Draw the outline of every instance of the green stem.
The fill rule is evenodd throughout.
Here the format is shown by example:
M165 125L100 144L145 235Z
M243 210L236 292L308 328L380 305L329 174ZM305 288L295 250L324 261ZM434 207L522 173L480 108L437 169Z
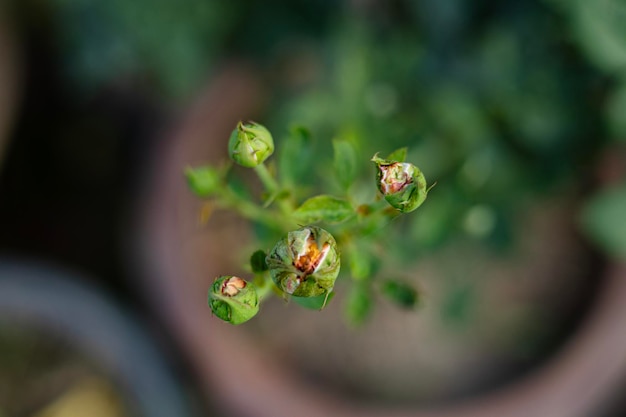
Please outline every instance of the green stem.
M276 198L279 207L282 213L287 216L291 216L293 208L282 196L276 196L280 191L280 187L278 183L270 172L265 164L261 163L253 168L271 198Z
M253 168L264 186L270 195L278 192L279 188L278 184L269 171L264 163L261 163Z
M289 227L287 222L273 212L265 209L237 195L229 186L221 189L218 202L223 206L234 209L241 215L249 220L256 221L274 229L282 231Z
M370 210L368 214L368 215L377 214L391 206L386 202L384 198L380 198L369 204L368 205L368 206Z
M369 204L363 205L359 212L359 216L342 225L342 231L350 235L357 235L372 236L377 235L380 231L401 214L390 206L384 199L378 199Z
M260 302L262 302L272 290L273 282L269 276L269 273L266 271L261 273L255 274L254 281L257 288L257 294Z

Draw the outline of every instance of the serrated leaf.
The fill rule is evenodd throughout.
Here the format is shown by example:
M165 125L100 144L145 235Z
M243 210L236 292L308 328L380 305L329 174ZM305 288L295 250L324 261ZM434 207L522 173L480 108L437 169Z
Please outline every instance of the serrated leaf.
M328 195L319 195L306 200L303 204L294 211L293 215L295 220L303 224L308 224L323 221L330 223L339 223L349 219L355 214L355 210L347 200Z
M600 246L610 254L621 259L626 259L626 223L624 219L626 211L626 184L622 184L602 192L590 200L585 207L582 213L581 222L584 229L589 236Z
M355 147L350 141L341 139L333 139L334 159L334 169L338 180L341 186L345 189L349 188L355 180L357 169L357 153Z
M261 250L257 250L251 255L250 262L251 268L254 273L260 273L268 270L268 267L266 263L266 257L267 255L265 251Z
M316 310L320 310L327 305L335 296L335 292L331 292L330 294L326 294L314 297L298 297L292 296L290 299L297 304L302 307L309 309Z
M405 162L407 156L408 150L407 146L396 150L390 154L389 155L386 159L386 160L399 162Z
M386 280L382 286L382 293L390 300L400 307L407 309L413 308L417 305L418 299L418 291L406 283L393 280Z

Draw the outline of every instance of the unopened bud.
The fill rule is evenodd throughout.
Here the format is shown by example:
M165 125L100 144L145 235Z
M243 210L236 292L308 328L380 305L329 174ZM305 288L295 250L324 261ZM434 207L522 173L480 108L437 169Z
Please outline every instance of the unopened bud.
M230 157L237 163L242 166L252 168L264 162L274 151L274 145L272 136L268 130L262 125L252 122L247 123L239 122L236 128L231 134L228 147Z
M298 297L311 297L329 294L333 288L340 269L340 257L335 240L331 234L325 230L315 226L308 226L291 232L277 243L268 256L266 260L272 278L278 288L290 295Z
M209 291L208 298L208 303L213 313L219 318L229 323L236 325L247 321L257 314L259 309L259 302L257 293L254 284L235 276L221 276L215 280Z
M426 180L422 172L414 165L409 163L390 160L379 159L376 154L371 160L377 165L377 185L379 190L389 204L402 213L408 213L418 208L425 200L428 192Z
M217 169L209 166L202 166L204 167L192 168L190 167L185 170L185 174L190 188L195 194L201 197L205 197L215 193L221 187L221 179L220 174Z

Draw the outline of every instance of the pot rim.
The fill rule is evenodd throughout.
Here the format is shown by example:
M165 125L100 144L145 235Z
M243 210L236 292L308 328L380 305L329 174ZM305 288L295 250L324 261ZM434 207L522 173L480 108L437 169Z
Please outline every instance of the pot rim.
M106 296L97 288L84 284L85 278L68 270L32 259L14 259L0 257L0 320L9 324L54 336L83 354L91 360L116 383L129 412L138 412L141 416L152 417L191 416L190 411L175 377L161 353L138 322Z
M206 137L212 132L226 132L242 114L253 114L258 108L262 87L259 79L240 63L231 63L220 70L212 83L200 96L177 131L170 136L156 152L147 177L152 180L138 206L140 235L137 245L141 261L140 272L149 288L150 298L164 319L180 339L203 383L206 395L219 400L221 407L242 415L261 417L290 417L305 412L308 417L328 416L451 417L541 416L570 417L594 415L616 395L619 383L626 379L626 320L626 302L626 265L614 264L609 267L605 281L590 312L574 335L552 359L526 376L498 390L460 402L431 409L391 408L362 405L337 398L306 385L285 368L271 367L271 362L260 357L241 335L227 330L233 328L212 320L207 310L190 301L190 295L180 283L180 276L186 272L180 254L175 249L184 247L177 227L175 202L183 185L181 170L187 163L182 148L200 132ZM224 97L237 97L243 88L247 99L219 106ZM224 357L238 358L240 368L235 376Z

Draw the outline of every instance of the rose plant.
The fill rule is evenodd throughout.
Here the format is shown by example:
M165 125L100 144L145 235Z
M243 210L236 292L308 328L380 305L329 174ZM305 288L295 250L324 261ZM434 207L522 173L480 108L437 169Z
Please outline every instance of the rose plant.
M360 202L348 192L356 180L357 149L354 143L345 139L334 140L333 173L345 192L342 196L323 193L299 201L295 176L278 176L276 166L264 163L275 151L273 136L266 127L254 122L239 122L229 138L228 151L231 162L221 167L207 166L189 167L185 172L190 189L198 196L208 199L207 212L217 209L232 210L281 236L270 250L260 249L251 254L249 269L254 276L250 282L232 274L217 277L209 289L208 303L215 316L234 325L246 322L257 314L261 302L272 293L308 308L323 310L334 294L335 282L340 275L342 258L346 257L352 284L346 303L346 317L351 324L359 324L367 318L372 306L372 291L377 290L401 307L414 308L418 301L418 291L407 283L391 279L381 281L374 278L383 257L377 249L385 241L385 230L397 216L414 211L424 202L429 190L424 174L413 164L406 162L407 148L400 148L382 159L376 154L371 160L377 169L374 178L379 192L371 202ZM243 191L232 177L232 162L255 171L265 190L259 201ZM291 132L291 152L310 135L304 128L294 128Z

